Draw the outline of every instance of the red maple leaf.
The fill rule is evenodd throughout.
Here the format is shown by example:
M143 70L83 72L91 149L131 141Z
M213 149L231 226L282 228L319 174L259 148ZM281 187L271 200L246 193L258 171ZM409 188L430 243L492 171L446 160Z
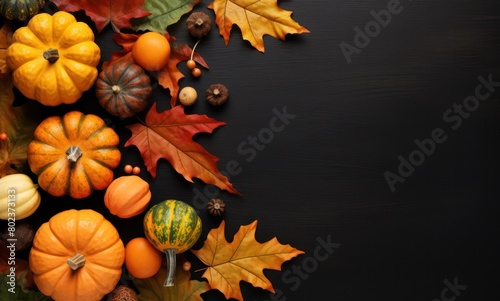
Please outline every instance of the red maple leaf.
M195 134L203 132L210 133L215 129L226 124L204 115L191 114L187 115L184 112L184 106L179 105L158 114L155 101L147 114L144 123L138 123L126 126L133 134L125 143L125 147L135 145L139 150L146 166L152 177L156 178L157 164L158 160L162 158L168 160L175 170L182 175L188 182L193 182L193 178L198 178L207 184L211 184L229 192L240 195L225 176L221 174L217 167L218 158L208 152L199 144L191 140Z
M68 12L73 12L81 10L85 11L86 15L90 17L95 24L98 32L100 32L107 24L111 23L113 30L118 32L124 28L132 28L132 25L130 21L133 18L143 18L152 14L143 8L143 4L145 0L129 0L125 1L121 0L102 0L98 1L92 0L51 0L60 10Z
M189 60L191 57L192 49L186 44L175 45L171 50L170 58L166 66L157 72L149 73L156 76L159 84L165 89L169 89L171 97L170 103L172 107L176 107L179 89L179 80L184 78L184 74L178 69L177 65L181 62ZM134 44L141 34L133 34L115 33L113 36L113 40L123 48L123 50L113 52L110 60L103 63L103 68L106 68L109 64L118 60L126 60L134 62L131 53ZM209 68L205 60L196 51L193 55L193 59L201 66L207 69ZM175 38L166 33L164 35L171 44L171 45L175 42Z

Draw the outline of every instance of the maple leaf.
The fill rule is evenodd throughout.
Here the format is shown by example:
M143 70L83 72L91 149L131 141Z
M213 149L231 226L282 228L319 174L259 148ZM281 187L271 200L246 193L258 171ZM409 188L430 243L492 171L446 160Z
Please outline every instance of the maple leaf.
M131 19L149 16L151 13L144 9L143 4L145 0L129 0L125 1L121 0L102 0L98 1L92 0L50 0L61 10L68 12L75 12L80 10L84 10L86 15L90 17L95 24L98 32L101 32L104 27L110 23L114 31L118 32L122 29L127 28L132 29Z
M166 260L164 260L161 268L157 274L152 277L144 279L133 278L134 285L140 292L138 296L140 301L204 301L200 295L211 289L207 282L194 280L190 280L191 272L182 270L182 265L185 260L184 256L180 255L177 260L176 271L174 279L174 286L166 287L162 284L167 276L167 269Z
M134 20L132 22L136 31L147 31L147 30L165 33L167 27L178 22L183 15L191 11L195 5L201 2L201 0L171 0L167 1L161 0L149 0L144 3L144 7L153 14L146 17Z
M10 75L6 75L0 82L0 110L1 114L0 123L0 133L5 132L9 138L5 141L0 141L0 177L10 174L16 173L23 169L27 161L27 148L29 143L33 138L33 132L41 118L39 104L34 102L26 103L22 106L13 107L14 96L12 79ZM16 169L12 168L13 165Z
M7 66L6 61L6 50L10 45L12 42L12 34L13 34L11 25L10 21L5 21L5 22L1 29L0 30L0 79L4 77L6 74L10 73L10 71Z
M287 34L291 34L310 33L307 29L300 25L291 18L292 12L280 8L277 4L277 0L216 0L207 7L214 10L216 17L215 21L219 29L219 32L223 37L227 46L230 38L230 32L233 25L237 25L241 31L243 39L249 41L254 48L261 52L264 52L264 46L263 35L269 35L279 39L284 40Z
M166 89L169 89L171 98L169 102L173 108L177 103L179 88L179 84L180 79L184 78L184 74L178 69L177 65L181 62L189 60L191 57L192 49L186 44L175 45L171 50L170 58L166 66L157 72L149 72L149 74L155 76L162 87ZM107 67L110 64L119 60L126 60L134 63L131 53L134 44L141 34L133 34L115 33L113 36L113 40L118 44L122 46L123 50L113 52L110 59L103 63L103 69ZM208 63L195 51L192 58L201 66L209 70ZM168 33L163 34L171 44L175 41L175 38L170 36Z
M146 166L152 177L156 178L157 161L161 158L168 160L175 170L182 175L187 181L192 182L194 177L198 178L207 184L212 184L231 193L240 194L232 185L226 177L220 173L216 165L218 158L208 152L200 145L192 140L193 135L202 132L211 133L214 129L227 124L203 115L192 114L188 115L184 114L184 106L178 105L159 114L155 102L146 115L145 123L138 123L126 126L132 132L132 136L125 142L125 147L135 145L139 150Z
M227 299L233 298L242 301L243 299L239 284L240 281L245 281L250 283L256 287L262 288L274 293L275 292L271 282L265 276L262 270L266 269L281 270L282 263L292 258L304 253L304 252L290 246L280 244L276 238L274 238L264 243L260 243L255 240L255 233L257 225L257 220L248 225L241 226L231 243L226 241L224 232L225 222L223 220L218 228L210 231L206 240L203 246L200 250L191 250L204 264L208 266L202 277L206 278L212 288L220 290L224 294Z

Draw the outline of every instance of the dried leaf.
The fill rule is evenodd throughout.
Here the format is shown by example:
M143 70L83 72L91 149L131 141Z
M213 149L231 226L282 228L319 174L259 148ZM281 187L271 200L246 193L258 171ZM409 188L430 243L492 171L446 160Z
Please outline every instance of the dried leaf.
M171 0L167 1L161 0L148 0L144 3L144 7L153 14L149 16L134 20L132 22L136 31L154 31L162 33L166 32L167 27L178 22L183 15L191 11L195 5L201 2L201 0Z
M151 13L144 9L143 4L145 0L129 0L125 1L121 0L102 0L98 1L86 0L51 0L60 10L68 12L75 12L83 9L88 17L89 16L95 24L98 32L101 32L104 27L110 23L112 26L114 31L118 32L122 29L127 28L132 29L131 19L149 16Z
M149 73L156 76L160 85L165 89L169 89L171 98L170 103L173 108L177 103L179 88L179 80L185 77L176 66L181 62L189 60L191 56L192 49L185 44L180 44L171 49L171 53L170 58L166 66L160 70L154 73ZM140 34L131 34L115 33L113 38L116 43L122 46L123 50L113 52L110 60L104 62L102 68L106 68L111 63L120 60L127 60L134 63L131 53L135 41L139 38ZM196 51L193 55L193 59L201 66L208 69L208 65L202 57ZM172 46L175 38L170 36L167 32L164 35L170 42Z
M27 162L27 148L29 143L32 139L34 130L41 119L39 114L40 110L38 103L32 102L27 103L22 106L13 107L14 95L12 90L13 86L11 75L6 75L0 82L0 110L1 114L0 123L0 133L5 132L9 138L5 141L0 141L0 177L10 174L16 173L24 168ZM12 169L12 164L16 168Z
M175 170L182 175L188 182L193 182L193 178L198 178L207 184L212 184L231 193L239 194L225 176L221 174L216 165L218 158L208 152L200 145L192 140L193 135L202 132L211 133L215 129L226 124L203 115L190 114L186 116L183 105L176 106L169 110L158 113L155 101L147 114L144 123L131 124L126 127L132 131L132 136L125 142L125 147L135 145L139 150L146 166L152 177L156 178L157 161L162 158L168 160Z
M260 243L255 240L255 233L257 225L257 221L245 226L241 226L231 243L226 241L224 230L225 223L223 220L218 228L211 230L203 246L200 250L191 250L204 264L208 266L202 277L207 279L211 288L220 290L224 294L227 299L233 298L242 301L243 299L240 289L239 282L243 280L250 283L255 286L274 292L272 284L263 273L263 269L281 270L282 263L304 252L290 246L280 244L276 238L274 238L264 243Z
M0 79L2 79L6 74L10 73L10 71L7 66L6 61L6 50L10 45L12 42L12 34L13 34L11 25L10 21L5 21L5 23L4 24L0 30Z
M277 0L216 0L207 7L214 10L216 17L216 23L219 28L219 32L223 37L227 46L230 38L230 32L233 25L237 25L240 29L244 40L248 40L252 46L261 52L264 52L264 46L263 35L269 35L279 39L284 40L287 34L295 34L308 33L308 30L294 21L291 17L292 12L280 8L277 4Z
M166 260L163 260L163 264L159 272L155 276L145 279L133 279L134 286L139 290L139 301L204 301L200 295L211 289L210 286L205 281L190 280L191 275L189 271L183 271L182 266L183 260L178 256L176 268L176 273L174 279L174 286L170 287L164 287L163 284L167 274L167 269Z

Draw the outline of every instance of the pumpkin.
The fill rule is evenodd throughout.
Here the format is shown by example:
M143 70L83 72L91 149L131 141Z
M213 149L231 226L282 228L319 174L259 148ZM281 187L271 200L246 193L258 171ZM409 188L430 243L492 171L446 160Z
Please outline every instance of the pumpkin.
M121 153L117 147L119 143L119 137L113 129L107 126L101 118L92 114L86 115L78 111L71 111L62 116L52 116L45 119L38 125L34 132L34 138L28 145L27 159L31 171L38 176L38 183L41 188L54 196L68 195L74 198L79 199L87 197L95 190L105 190L114 179L113 169L117 167L121 159Z
M101 300L103 296L113 290L121 277L125 254L124 245L115 227L99 213L90 209L78 210L72 209L58 213L52 217L37 230L29 256L29 264L33 274L33 279L37 287L41 292L57 301L94 301Z
M110 65L101 71L95 83L95 90L96 96L101 106L110 114L124 118L132 116L137 113L142 111L147 107L149 98L152 92L152 88L150 78L145 72L143 68L138 65L128 61L119 61Z
M147 207L151 199L151 192L148 183L138 176L136 175L130 175L128 176L122 176L113 180L106 190L104 197L104 204L112 214L122 218L127 218L135 216L143 212Z
M13 35L13 43L6 49L6 59L7 65L13 72L13 82L15 86L24 96L38 101L47 106L56 106L63 103L69 104L76 102L84 92L92 87L98 75L97 66L100 60L100 49L94 41L94 34L90 27L84 22L78 22L72 14L60 10L52 16L46 13L37 14L29 21L27 26L18 28Z
M23 21L28 19L37 14L40 9L44 6L46 0L2 0L0 3L0 14L7 19L12 20L18 20Z
M11 174L0 178L0 219L5 220L20 220L30 216L38 209L41 201L41 196L38 190L38 185L34 184L30 177L24 174L19 173L17 174Z
M193 207L182 201L170 199L159 203L152 206L144 216L143 223L146 238L160 251L165 253L168 268L167 277L163 286L174 286L174 276L176 268L176 254L183 253L192 247L200 237L202 229L202 223L200 218Z

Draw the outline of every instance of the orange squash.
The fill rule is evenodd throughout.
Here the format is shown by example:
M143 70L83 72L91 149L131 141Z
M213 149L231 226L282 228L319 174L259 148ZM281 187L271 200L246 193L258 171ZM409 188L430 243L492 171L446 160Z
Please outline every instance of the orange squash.
M101 300L103 296L112 291L120 279L125 256L124 245L115 227L99 213L91 209L77 210L72 209L58 213L45 223L37 230L29 256L29 264L33 274L33 279L37 287L41 292L57 301L94 301Z
M63 117L57 116L49 117L42 121L34 132L34 140L28 144L28 163L31 169L38 177L39 186L53 196L60 196L67 195L78 199L87 197L95 190L105 190L114 179L113 169L117 167L121 159L121 154L118 148L119 137L113 129L107 126L101 118L92 114L85 115L77 110L66 113Z
M135 216L143 212L149 205L151 198L151 192L148 183L138 176L136 175L130 175L128 176L122 176L114 180L107 188L104 197L104 201L105 205L113 215L115 215L121 218L127 218Z

